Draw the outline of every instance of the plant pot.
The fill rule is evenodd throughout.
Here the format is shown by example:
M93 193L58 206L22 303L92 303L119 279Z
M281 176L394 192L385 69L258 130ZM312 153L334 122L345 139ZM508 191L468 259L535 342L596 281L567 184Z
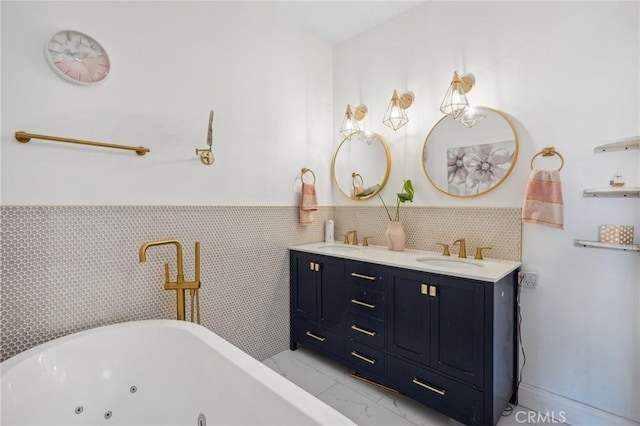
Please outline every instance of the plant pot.
M402 222L398 221L390 221L387 228L385 232L385 236L389 250L398 251L403 251L405 247L406 237Z

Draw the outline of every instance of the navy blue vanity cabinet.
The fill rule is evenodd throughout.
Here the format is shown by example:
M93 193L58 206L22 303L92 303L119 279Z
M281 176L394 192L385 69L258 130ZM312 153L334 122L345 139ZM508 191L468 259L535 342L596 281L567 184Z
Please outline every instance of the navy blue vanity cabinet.
M345 312L345 292L344 259L298 252L291 252L290 261L290 293L291 335L290 348L295 350L297 342L303 343L318 349L335 358L344 359L344 337L343 332Z
M350 368L360 377L394 390L468 425L496 425L508 402L516 403L517 398L517 269L496 282L487 282L334 257L291 251L291 350L301 343L332 357Z
M389 327L388 334L389 350L395 354L419 363L476 386L483 386L484 324L484 283L453 277L394 269L389 278Z
M517 364L515 318L515 272L496 283L484 282L435 274L392 268L388 271L387 364L387 385L466 424L481 425L496 425L509 399L515 400L515 370Z

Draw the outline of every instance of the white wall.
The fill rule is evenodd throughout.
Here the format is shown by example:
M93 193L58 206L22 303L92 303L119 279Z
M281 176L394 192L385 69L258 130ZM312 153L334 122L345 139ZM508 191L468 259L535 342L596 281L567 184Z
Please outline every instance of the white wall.
M391 203L405 178L413 179L417 205L480 206L521 206L532 157L545 146L555 146L566 160L562 173L565 214L565 230L527 224L523 226L523 269L538 271L539 288L522 290L522 332L526 361L522 383L530 390L570 400L640 422L640 304L639 253L573 247L573 239L597 239L597 225L605 223L635 225L635 242L640 240L640 211L637 199L591 199L581 197L583 188L605 187L615 171L620 169L630 186L640 186L639 151L593 154L593 147L614 139L640 135L640 2L428 2L390 22L342 44L334 49L334 129L339 129L345 104L367 104L370 129L382 134L391 147L393 162L390 180L383 194ZM505 111L515 124L520 140L520 155L513 173L499 188L483 196L469 199L452 198L433 189L425 177L420 162L423 141L431 127L440 117L439 107L454 70L474 73L477 86L468 94L471 102ZM380 124L393 90L415 92L415 104L407 111L410 122L396 133ZM536 168L554 168L558 161L538 158ZM349 204L348 200L335 193L335 204ZM578 415L568 421L579 425ZM465 237L452 232L451 239Z
M271 2L2 2L2 204L7 205L67 204L110 205L294 205L301 167L309 167L317 172L320 204L331 204L331 180L328 172L331 160L332 66L331 46L279 19ZM112 63L111 72L104 82L94 87L72 85L55 75L44 60L44 44L54 32L71 28L93 36L107 49ZM151 148L151 152L141 158L134 153L34 140L23 146L13 138L17 130ZM213 166L202 165L194 150L205 147L209 109L215 110L214 133L214 153L216 160Z

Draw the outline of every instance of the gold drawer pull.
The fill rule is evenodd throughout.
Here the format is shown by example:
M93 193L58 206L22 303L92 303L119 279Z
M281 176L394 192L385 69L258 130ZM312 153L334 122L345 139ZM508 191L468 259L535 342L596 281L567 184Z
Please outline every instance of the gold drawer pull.
M375 364L376 360L375 359L371 359L359 354L355 351L353 351L352 350L351 355L364 361L371 364Z
M429 390L442 396L444 396L446 392L445 390L441 390L428 385L418 380L418 378L413 378L413 383Z
M353 277L360 278L372 281L375 281L377 277L373 276L363 275L358 273L352 272L351 275Z
M321 342L323 342L327 339L326 338L322 337L320 337L308 331L305 334L308 336Z
M376 305L363 302L356 299L351 299L351 303L366 307L371 309L375 309L376 307Z
M354 330L360 332L369 336L375 336L376 334L376 332L363 329L354 324L350 328Z

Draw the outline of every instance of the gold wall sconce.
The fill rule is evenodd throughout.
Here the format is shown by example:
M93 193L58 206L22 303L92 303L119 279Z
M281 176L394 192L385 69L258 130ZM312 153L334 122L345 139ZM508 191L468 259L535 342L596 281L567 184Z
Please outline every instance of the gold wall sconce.
M464 74L460 77L455 70L454 72L452 80L440 107L441 112L455 119L461 118L465 111L469 108L469 104L466 95L473 87L475 84L475 77L471 74Z
M345 115L339 134L344 138L350 138L354 134L358 133L360 130L358 123L358 121L362 121L366 115L368 111L367 106L362 104L355 108L355 109L348 105L346 110Z
M413 92L406 92L399 96L395 89L383 119L383 124L396 131L407 123L408 119L405 110L411 106L415 98Z
M212 126L214 114L213 110L210 111L208 127L207 142L208 148L202 149L196 149L196 155L199 155L202 163L206 165L211 165L215 160L214 156L212 152Z

